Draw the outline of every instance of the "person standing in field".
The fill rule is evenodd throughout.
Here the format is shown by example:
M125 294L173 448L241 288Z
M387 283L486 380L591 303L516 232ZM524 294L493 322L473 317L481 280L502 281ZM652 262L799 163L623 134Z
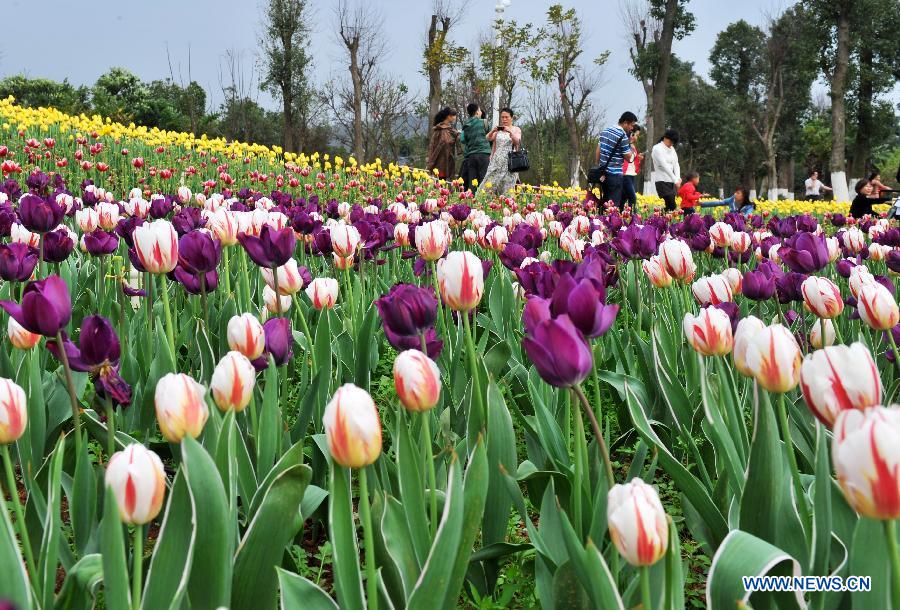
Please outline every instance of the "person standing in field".
M477 103L470 103L466 109L469 117L462 127L462 137L464 157L463 169L461 176L464 182L464 190L476 191L478 186L482 183L487 172L491 150L491 146L486 137L488 130L487 122L483 118L483 112Z
M429 145L426 168L431 172L437 171L437 177L450 181L455 175L455 159L456 149L459 139L459 133L454 127L458 112L446 106L435 115L431 137Z
M632 148L628 136L637 124L637 117L633 112L627 111L621 115L617 125L608 127L601 132L596 153L596 165L605 168L605 176L603 184L603 196L606 201L613 201L617 208L621 208L622 204L624 184L623 163L632 159Z
M500 125L496 126L486 135L486 139L493 143L493 147L484 181L484 185L490 185L489 190L496 195L504 195L515 186L518 180L518 173L509 171L508 163L510 152L520 149L522 135L520 128L513 124L514 116L511 108L502 108L499 114ZM485 189L479 189L479 194L485 191Z
M651 178L655 184L657 195L663 199L666 211L674 211L676 207L675 197L677 189L681 186L680 169L677 153L675 147L679 139L679 133L673 129L667 129L656 145L651 149L651 156L653 167Z
M643 153L639 153L637 147L637 140L641 131L640 125L635 125L629 137L630 148L632 153L631 159L624 162L623 167L624 180L623 187L623 204L629 204L634 207L637 203L635 182L636 178L640 171L642 161L644 157Z
M821 190L832 191L833 189L823 184L819 179L819 173L817 170L813 170L805 182L805 200L817 201L822 199Z

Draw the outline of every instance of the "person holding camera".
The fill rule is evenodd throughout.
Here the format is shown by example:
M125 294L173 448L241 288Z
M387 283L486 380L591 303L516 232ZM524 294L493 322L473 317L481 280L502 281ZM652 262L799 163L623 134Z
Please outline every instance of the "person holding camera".
M461 171L461 176L464 182L464 191L472 190L473 192L477 190L477 185L483 183L487 170L492 148L486 137L488 130L487 121L483 119L483 112L477 103L470 103L467 107L468 120L463 124L462 135L464 158L463 167Z
M499 124L486 135L487 140L493 143L491 155L483 183L496 195L505 195L518 183L518 172L509 172L509 156L511 152L520 148L522 136L520 128L513 125L514 115L510 108L502 108L499 115ZM479 193L484 191L479 189Z

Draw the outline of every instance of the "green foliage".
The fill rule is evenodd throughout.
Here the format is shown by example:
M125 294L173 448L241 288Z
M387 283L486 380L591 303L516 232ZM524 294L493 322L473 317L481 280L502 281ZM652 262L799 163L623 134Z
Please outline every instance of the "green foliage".
M52 80L41 78L32 79L22 75L14 75L0 80L0 98L5 98L11 95L15 98L17 103L29 107L53 107L70 114L79 114L90 109L88 88L82 86L76 87L69 83L67 79L60 83Z

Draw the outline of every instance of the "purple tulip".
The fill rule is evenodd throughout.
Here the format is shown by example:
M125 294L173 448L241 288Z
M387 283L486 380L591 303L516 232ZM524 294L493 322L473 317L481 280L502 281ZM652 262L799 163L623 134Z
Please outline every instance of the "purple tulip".
M744 273L742 285L742 294L747 298L754 301L764 301L769 299L774 295L776 288L775 278L767 274L760 270Z
M121 218L118 222L115 231L118 236L124 240L128 248L134 248L133 237L134 229L144 224L144 220L137 216L131 216L129 217Z
M143 289L132 288L126 281L122 281L121 285L124 295L128 297L147 297L147 291Z
M706 307L713 307L723 311L728 315L731 322L732 333L736 332L738 324L740 320L740 308L736 303L729 301L713 305L709 305Z
M210 292L215 291L218 285L218 274L215 270L202 274L196 275L189 272L179 263L169 277L179 282L189 294L196 295L202 294L203 291ZM205 285L201 281L202 277Z
M222 247L220 242L207 232L196 230L192 230L182 236L179 240L179 265L185 271L193 275L200 275L215 270L221 258L222 252Z
M76 244L69 232L65 227L44 234L43 253L43 260L48 263L60 263L65 260L74 251Z
M89 373L94 383L97 394L102 398L108 397L117 404L126 405L131 402L131 387L119 376L120 342L112 326L106 318L98 315L93 315L83 318L79 338L79 346L76 346L63 332L63 345L69 366L72 370ZM54 339L47 342L47 348L56 358L61 359L58 342Z
M393 332L389 327L385 326L384 331L389 344L398 352L413 349L421 351L421 338L417 335L400 335ZM431 359L436 360L442 351L443 341L439 339L435 328L428 328L424 333L426 344L426 350L427 354Z
M566 314L576 328L589 340L604 335L614 322L619 309L619 305L606 305L603 301L603 295L588 278L576 282L570 275L565 275L560 278L550 302L550 311L555 318Z
M50 178L47 174L39 170L37 170L28 175L25 181L31 192L36 194L45 195L49 192Z
M631 259L636 258L647 259L657 253L659 233L656 227L647 225L640 227L633 224L618 232L612 242L612 246L622 257Z
M847 221L845 216L839 213L833 215L831 219L832 225L836 227L841 227L845 226Z
M450 215L458 222L463 222L467 219L471 212L471 207L467 205L463 204L455 204L450 207L449 210Z
M886 259L886 264L889 270L895 273L900 273L900 250L890 250Z
M183 236L194 230L202 228L206 225L206 218L202 216L202 209L194 207L183 207L179 212L174 215L171 222L177 233Z
M84 235L84 245L88 253L94 256L103 256L114 253L117 250L119 239L115 234L99 229L93 231Z
M156 219L165 218L174 208L173 200L171 196L164 197L158 197L151 199L149 213L149 217Z
M54 201L48 200L34 194L28 193L19 200L18 213L20 220L24 226L32 232L41 233L46 233L57 227L63 219L65 210Z
M253 262L262 267L273 268L282 266L290 259L294 251L296 239L293 229L289 227L279 230L265 224L261 229L259 237L247 234L239 234L238 239L247 252ZM328 231L320 231L320 235Z
M12 301L0 301L0 306L26 330L48 337L55 337L60 330L65 327L71 317L71 302L68 287L65 281L57 275L52 275L44 279L31 282L26 285L20 305Z
M546 263L542 262L532 262L523 268L519 268L514 270L518 280L526 295L534 295L548 298L553 294L559 275L559 273Z
M31 276L38 261L38 254L36 250L25 244L19 243L11 243L9 244L0 244L0 278L7 281L15 281L20 282L28 280Z
M506 244L502 252L500 252L498 256L502 264L508 269L514 271L519 268L526 257L528 257L528 252L524 247L519 244L510 242Z
M410 284L396 284L390 289L389 293L376 300L375 304L382 319L385 329L397 335L413 336L417 339L419 334L434 326L437 314L438 302L433 290L429 288L423 288Z
M801 232L786 241L784 246L780 249L779 253L785 265L794 272L807 274L817 272L824 268L829 262L829 255L824 236L805 232Z
M567 315L563 315L558 318L548 318L534 325L531 332L522 339L522 346L544 381L556 387L570 387L578 384L586 378L592 369L593 361L591 350L583 335L574 325Z
M273 317L266 321L263 326L265 337L265 347L267 352L272 355L276 366L281 366L289 362L292 356L292 347L293 339L291 331L291 326L289 318L283 317Z
M776 279L776 290L779 302L784 305L793 301L798 301L802 302L804 299L801 288L803 282L809 276L802 273L790 272Z

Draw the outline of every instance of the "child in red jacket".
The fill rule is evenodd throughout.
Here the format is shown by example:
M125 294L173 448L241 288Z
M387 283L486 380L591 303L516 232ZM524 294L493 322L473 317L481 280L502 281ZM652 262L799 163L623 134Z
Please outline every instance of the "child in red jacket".
M693 213L701 197L709 197L709 193L701 193L697 188L699 181L699 173L691 171L685 177L682 185L678 191L678 195L681 199L681 209L685 215Z

